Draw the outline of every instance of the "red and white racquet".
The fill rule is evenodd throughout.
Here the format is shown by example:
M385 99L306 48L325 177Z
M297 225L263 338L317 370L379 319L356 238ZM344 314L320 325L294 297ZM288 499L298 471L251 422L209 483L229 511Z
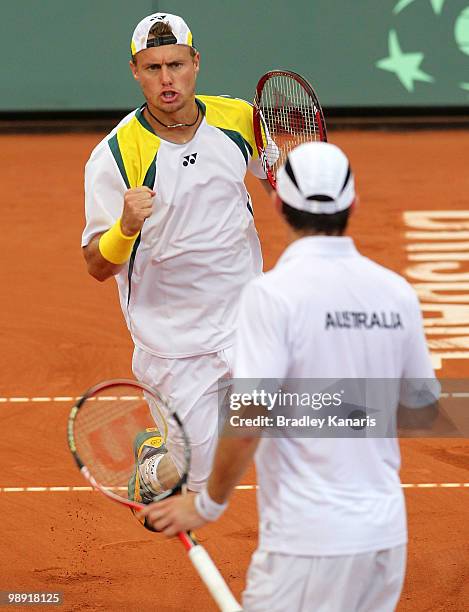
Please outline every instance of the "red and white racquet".
M87 390L71 410L67 428L69 448L82 475L99 491L109 499L136 511L142 509L145 504L165 498L175 493L184 492L190 465L190 444L182 423L177 414L171 410L164 398L154 389L142 383L124 379L117 379L102 382ZM222 612L232 612L242 610L223 578L206 551L197 541L191 532L182 532L177 535L186 549L193 564ZM155 470L159 487L153 484L137 459L143 443L153 459L158 459Z
M299 144L311 141L327 141L327 133L325 120L321 106L314 90L307 80L295 72L282 70L274 70L266 73L258 82L253 106L255 139L258 152L268 179L273 188L276 188L276 177L278 169L284 164L288 153Z

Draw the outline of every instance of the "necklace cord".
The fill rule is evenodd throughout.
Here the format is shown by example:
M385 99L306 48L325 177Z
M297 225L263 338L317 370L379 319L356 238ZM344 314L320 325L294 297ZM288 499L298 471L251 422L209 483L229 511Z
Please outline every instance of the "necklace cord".
M161 125L166 128L172 129L175 128L186 127L190 127L194 126L197 122L199 118L200 114L200 107L197 103L197 114L195 119L192 123L186 124L188 123L183 123L168 125L165 124L156 117L151 111L147 102L146 106L146 110L147 109L151 117Z

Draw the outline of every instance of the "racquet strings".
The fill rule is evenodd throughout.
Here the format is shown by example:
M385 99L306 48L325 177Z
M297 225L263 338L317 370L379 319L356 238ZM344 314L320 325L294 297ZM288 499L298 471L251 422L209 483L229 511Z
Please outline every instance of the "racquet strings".
M321 139L321 132L319 124L320 114L314 100L298 81L288 75L273 75L265 83L259 98L256 98L255 104L261 112L265 124L264 129L270 136L266 143L265 149L266 161L274 176L276 177L277 169L285 163L288 153L297 146L302 143Z
M74 440L77 454L98 484L123 498L143 501L138 491L136 498L133 492L141 487L146 491L158 495L176 486L182 474L188 471L184 434L178 422L169 412L166 406L157 396L144 391L136 386L119 383L96 392L86 398L75 417L74 426ZM157 477L153 488L148 488L142 480L143 468L142 464L145 457L153 457L153 463L157 460L157 465L148 477ZM137 463L135 455L139 456L140 470L136 477Z

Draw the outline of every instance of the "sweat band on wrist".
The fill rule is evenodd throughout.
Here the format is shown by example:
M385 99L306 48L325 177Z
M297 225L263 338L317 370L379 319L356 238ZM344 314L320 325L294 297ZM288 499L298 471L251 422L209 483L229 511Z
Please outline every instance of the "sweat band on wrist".
M220 504L211 499L206 488L205 488L200 492L198 493L195 499L195 506L198 513L205 521L216 521L223 513L228 506L228 502Z
M115 224L106 232L100 237L98 245L99 250L104 259L114 264L124 264L130 257L133 246L138 236L139 232L132 236L128 236L122 233L120 222L120 217Z

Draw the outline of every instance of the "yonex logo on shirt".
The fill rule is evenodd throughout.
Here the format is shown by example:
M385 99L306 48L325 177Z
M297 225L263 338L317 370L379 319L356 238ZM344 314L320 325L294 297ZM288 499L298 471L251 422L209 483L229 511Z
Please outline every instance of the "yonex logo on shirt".
M192 165L196 163L197 153L196 153L185 156L184 157L183 166L185 166L185 167L189 165L189 163Z

